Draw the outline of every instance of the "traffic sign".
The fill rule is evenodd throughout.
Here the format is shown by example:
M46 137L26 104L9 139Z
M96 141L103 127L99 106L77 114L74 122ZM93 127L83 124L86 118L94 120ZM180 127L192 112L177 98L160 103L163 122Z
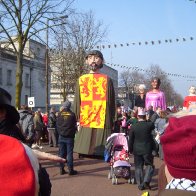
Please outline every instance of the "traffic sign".
M35 107L35 101L34 97L28 97L28 107Z

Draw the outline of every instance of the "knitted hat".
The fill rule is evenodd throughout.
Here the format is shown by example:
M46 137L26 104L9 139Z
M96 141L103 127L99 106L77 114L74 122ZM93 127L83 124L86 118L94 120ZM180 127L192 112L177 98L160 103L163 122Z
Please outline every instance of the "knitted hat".
M173 117L169 118L169 123L165 131L165 132L161 138L161 142L163 149L164 155L164 159L170 173L174 178L186 178L192 180L196 180L196 115L190 115L188 116L184 116L179 118Z
M70 109L71 105L71 101L70 103L68 100L64 102L62 106L63 109Z
M0 182L1 186L0 191L0 195L8 195L33 196L37 195L38 187L38 177L36 174L39 167L38 161L37 160L33 154L31 149L26 146L26 147L20 142L14 138L4 135L0 134L0 152L1 156L0 167Z
M19 114L15 107L11 105L11 102L12 98L10 94L8 92L2 88L0 88L0 106L6 109L7 113L7 117L10 121L11 122L14 124L17 124L20 118Z

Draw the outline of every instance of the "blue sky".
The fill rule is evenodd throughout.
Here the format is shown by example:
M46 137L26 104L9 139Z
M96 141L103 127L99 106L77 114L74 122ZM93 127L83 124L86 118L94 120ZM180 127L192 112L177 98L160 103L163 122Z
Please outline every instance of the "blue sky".
M137 66L143 69L147 69L150 65L155 64L159 65L161 69L168 73L183 74L185 75L196 76L196 5L195 1L183 0L123 0L100 0L96 1L92 0L76 0L74 3L74 7L79 11L85 12L91 10L93 11L97 20L103 21L104 25L108 27L108 33L105 45L112 44L117 44L117 48L114 47L102 49L106 62L120 65L131 66ZM188 89L191 85L196 85L196 78L193 82L183 77L169 77L176 91L182 95L183 97L187 95ZM120 44L133 43L131 42L137 43L141 41L142 45L133 45L120 47ZM154 45L151 44L145 45L145 41L155 41ZM164 39L172 39L172 43L165 43ZM188 41L183 42L181 38L186 38ZM174 41L177 37L181 40L178 42ZM156 43L159 39L163 42L160 44ZM195 39L193 41L189 40L191 36ZM116 70L123 71L120 67Z

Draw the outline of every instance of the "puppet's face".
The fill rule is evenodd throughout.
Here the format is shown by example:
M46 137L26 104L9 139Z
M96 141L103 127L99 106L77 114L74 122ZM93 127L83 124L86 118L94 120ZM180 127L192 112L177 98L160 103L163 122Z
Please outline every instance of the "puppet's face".
M143 88L139 88L139 92L140 94L144 94L145 93L145 89Z
M91 66L91 70L96 71L96 70L101 68L102 66L102 64L103 60L99 57L96 55L89 55L86 61L88 61L86 63Z
M155 78L151 83L152 88L155 89L159 89L160 84L159 83Z
M189 93L192 94L196 95L196 89L193 85L191 88L190 86Z

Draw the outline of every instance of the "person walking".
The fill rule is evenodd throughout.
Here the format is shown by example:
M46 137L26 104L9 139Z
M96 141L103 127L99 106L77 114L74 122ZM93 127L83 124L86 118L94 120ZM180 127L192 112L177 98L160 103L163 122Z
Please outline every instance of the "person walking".
M58 147L56 137L56 121L55 108L52 107L50 110L49 118L48 119L48 125L49 141L49 146L51 147L55 146L53 147Z
M42 149L43 147L41 145L42 142L41 139L43 135L43 132L44 124L42 120L41 111L39 110L35 112L34 121L34 126L36 134L36 142L33 146L32 144L32 148L38 148Z
M122 111L121 107L117 107L116 110L115 118L113 130L113 133L119 133L120 131L122 119Z
M149 120L154 123L155 123L155 122L159 117L160 119L160 113L162 110L160 109L162 108L158 106L156 110L153 114ZM158 156L159 145L156 140L155 138L157 135L156 131L154 129L152 133L153 137L155 146L155 150L154 148L153 153L154 156Z
M146 121L146 113L145 111L140 109L138 112L138 121L136 124L132 125L129 134L129 143L128 141L129 147L129 153L133 153L134 157L135 171L135 177L138 187L139 190L150 189L150 184L153 174L154 170L153 159L152 151L153 149L154 143L152 135L152 131L154 130L154 123ZM144 175L143 169L144 165L146 165L145 171Z
M79 79L76 85L75 97L74 104L74 112L80 125L80 130L76 136L75 145L74 151L80 154L93 155L103 156L107 137L111 134L115 115L115 94L112 79L107 76L107 75L100 73L100 69L104 66L104 60L103 55L100 51L96 50L92 50L87 53L86 58L86 63L90 70L89 74L82 75Z
M119 132L124 133L125 133L126 136L128 132L128 127L127 122L128 120L128 116L126 112L123 112L122 116L121 125L121 131Z
M159 116L159 118L157 118L154 124L155 124L155 134L156 134L155 138L156 142L158 145L158 154L161 160L163 160L162 144L161 146L160 141L160 137L164 134L165 128L167 121L167 113L164 111L160 111Z
M35 138L34 123L33 119L33 115L30 113L27 105L21 105L21 107L19 111L18 111L20 116L19 125L21 129L26 140L27 145L30 147L31 147L34 142Z
M61 108L61 112L60 112L58 117L57 118L57 129L59 136L59 156L63 158L66 158L67 162L68 170L68 174L71 175L76 175L78 171L74 170L73 159L73 154L74 142L75 134L77 130L77 123L75 114L71 111L70 106L71 108L71 102L67 101L66 100L63 104L63 105ZM64 163L60 163L60 174L62 175L66 173L65 169L64 168Z
M42 116L43 124L44 122L43 135L43 139L44 141L48 141L48 134L49 136L48 132L48 128L47 130L48 126L48 112L45 112Z
M161 107L157 107L156 110L152 115L150 119L151 122L155 123L156 119L160 118L160 112L164 110L161 109Z

